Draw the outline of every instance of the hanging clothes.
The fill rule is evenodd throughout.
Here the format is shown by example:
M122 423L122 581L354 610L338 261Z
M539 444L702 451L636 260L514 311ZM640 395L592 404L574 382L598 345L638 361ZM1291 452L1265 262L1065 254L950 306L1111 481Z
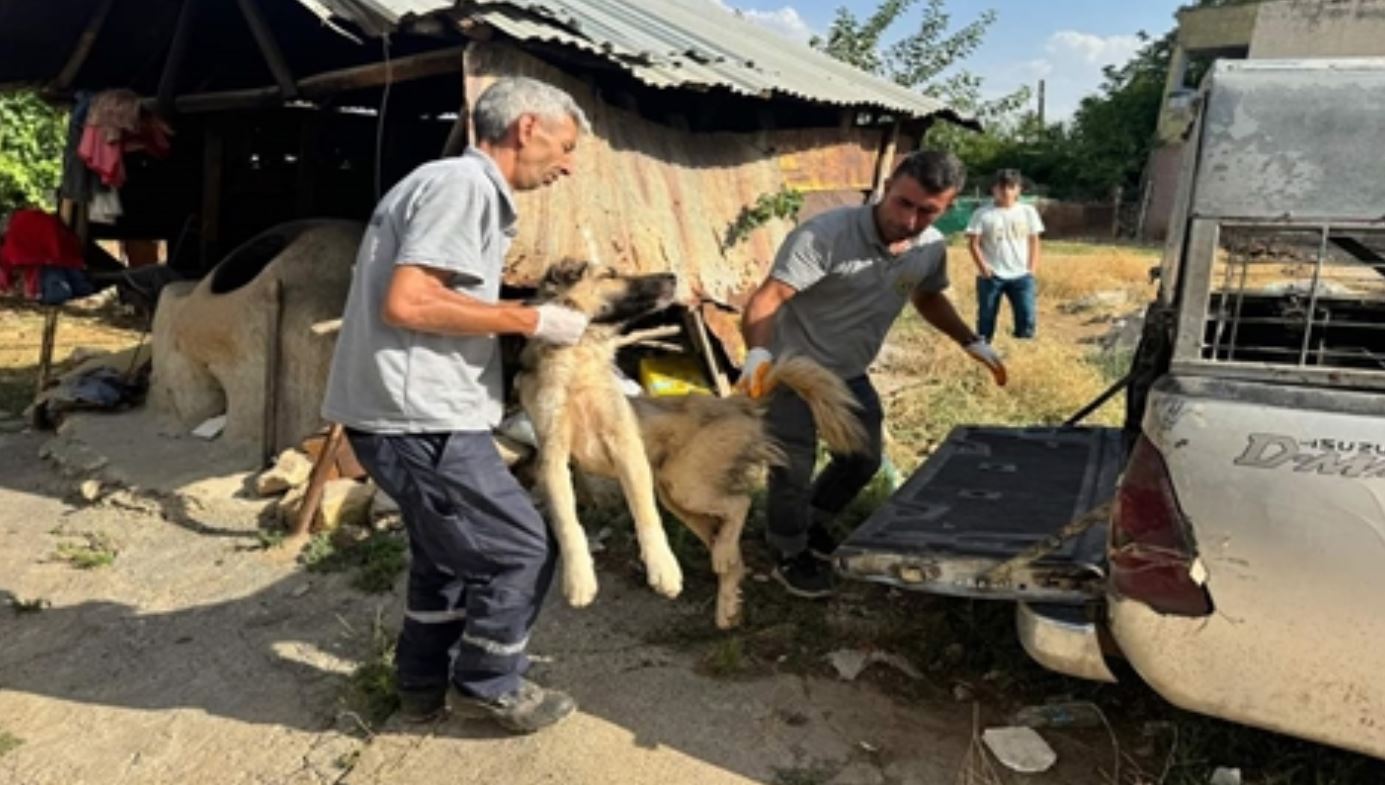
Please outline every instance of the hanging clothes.
M81 245L76 235L62 223L57 216L38 209L21 209L12 214L0 250L0 290L7 291L18 282L23 282L25 296L36 300L43 297L43 269L56 268L80 271L85 266Z
M105 90L92 98L86 116L86 123L77 148L78 155L88 168L99 176L101 183L112 188L122 188L126 177L124 153L140 151L155 157L165 157L171 148L169 138L172 133L171 127L159 117L142 111L138 95L127 89Z

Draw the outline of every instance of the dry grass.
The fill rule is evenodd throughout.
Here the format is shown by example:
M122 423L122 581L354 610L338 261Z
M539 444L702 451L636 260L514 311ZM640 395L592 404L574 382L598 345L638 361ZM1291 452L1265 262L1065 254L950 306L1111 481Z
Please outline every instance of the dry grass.
M18 414L33 401L44 320L43 312L37 305L12 297L0 298L0 409ZM87 309L75 304L62 309L55 338L54 369L60 372L80 347L93 353L116 352L135 346L139 341L141 333L128 318L115 313L115 308Z
M912 469L957 425L979 423L1025 425L1059 424L1107 388L1123 368L1099 356L1090 341L1106 331L1110 317L1140 308L1155 294L1147 273L1159 260L1154 250L1117 246L1050 245L1039 273L1039 334L1032 341L1017 341L1005 333L1011 326L1008 305L1003 306L996 346L1006 359L1010 380L1006 388L996 388L983 368L909 311L904 314L890 337L877 372L894 443L890 456L903 473ZM976 310L974 270L964 248L953 248L948 259L953 286L949 294L965 319L974 320ZM1088 310L1076 315L1064 313L1061 307L1100 292L1124 292L1126 305ZM1119 425L1124 405L1119 396L1093 415L1089 422Z

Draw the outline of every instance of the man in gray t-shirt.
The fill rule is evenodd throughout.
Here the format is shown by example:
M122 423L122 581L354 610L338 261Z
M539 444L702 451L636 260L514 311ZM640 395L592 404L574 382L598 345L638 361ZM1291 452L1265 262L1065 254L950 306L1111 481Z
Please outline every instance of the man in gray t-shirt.
M773 575L793 595L818 598L832 593L831 571L825 562L836 545L826 526L868 483L881 464L883 412L866 372L906 302L913 304L921 316L989 368L998 384L1005 384L1005 369L998 356L962 320L943 291L947 288L946 241L931 225L949 206L966 179L962 164L950 154L922 150L907 157L894 171L877 203L836 209L806 221L787 236L766 279L746 306L743 328L749 350L739 383L750 395L758 397L760 383L775 357L804 354L841 376L860 404L859 418L872 440L866 455L837 455L813 482L818 432L806 403L790 391L778 389L771 400L767 421L770 434L787 452L787 464L770 470L766 533L780 560Z
M517 219L514 191L539 188L571 173L575 146L588 121L569 95L534 79L501 78L477 99L474 115L477 143L460 157L428 163L411 172L388 192L374 211L358 254L322 410L324 418L343 424L355 454L379 487L399 504L409 537L411 557L406 610L396 652L398 689L405 718L425 720L446 712L449 683L458 690L453 709L492 718L511 731L532 733L571 714L576 706L568 695L524 680L526 642L553 575L556 553L546 524L500 458L490 434L502 411L498 334L520 334L560 344L575 344L588 324L584 315L550 303L534 308L498 300L504 260Z

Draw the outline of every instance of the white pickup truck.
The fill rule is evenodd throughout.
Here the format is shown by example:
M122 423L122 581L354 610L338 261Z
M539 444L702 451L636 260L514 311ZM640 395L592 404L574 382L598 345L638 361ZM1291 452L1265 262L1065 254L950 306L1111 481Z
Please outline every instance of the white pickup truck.
M1159 285L1128 380L1125 429L961 427L836 554L843 575L945 594L1017 600L1019 634L1030 655L1049 668L1084 678L1113 680L1110 658L1122 658L1158 693L1179 707L1385 758L1385 142L1385 59L1219 62L1209 73L1197 103Z

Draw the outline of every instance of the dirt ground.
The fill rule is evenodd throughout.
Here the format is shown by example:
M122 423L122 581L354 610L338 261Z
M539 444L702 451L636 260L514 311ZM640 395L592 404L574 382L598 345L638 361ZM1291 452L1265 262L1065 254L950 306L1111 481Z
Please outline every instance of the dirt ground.
M157 424L128 413L111 419L86 414L57 436L0 427L0 785L103 783L518 783L854 785L1200 783L1214 765L1258 766L1269 753L1293 764L1286 776L1247 777L1247 782L1381 782L1332 776L1329 772L1366 770L1340 753L1182 715L1138 686L1096 687L1050 675L1026 659L1016 643L1008 606L902 594L877 586L849 585L829 604L788 601L768 583L754 525L747 537L747 624L732 634L710 625L713 581L700 548L676 528L670 534L687 572L687 589L677 601L665 601L644 588L632 561L628 529L586 510L589 529L614 528L599 559L602 591L594 607L576 612L552 595L532 644L539 680L571 690L581 705L580 715L550 732L527 738L505 737L486 724L456 720L413 727L388 714L387 646L400 622L402 575L387 594L354 589L350 574L310 571L264 551L258 503L238 497L247 477L215 459L188 461L173 442L135 472L102 475L136 492L110 488L98 503L82 502L74 490L85 475L74 434L98 430L91 442L108 454L155 439ZM1061 246L1075 262L1052 275L1033 350L1001 341L1019 373L1015 389L1003 394L987 387L980 372L905 319L876 371L889 402L899 464L922 456L956 417L1008 421L1066 415L1110 379L1092 355L1119 315L1138 307L1152 253L1124 251L1115 264ZM1111 727L1041 731L1059 754L1058 767L1042 776L989 775L974 744L975 729L1001 723L1019 706L1050 699L1093 700L1107 713ZM32 385L36 310L10 308L0 315L0 383L20 399ZM139 331L99 315L63 321L59 356L85 343L133 344ZM911 675L878 664L850 683L839 678L824 656L843 647L899 655ZM958 300L970 308L965 259L953 258ZM1115 288L1127 293L1076 309L1058 307ZM200 489L170 495L164 486Z

